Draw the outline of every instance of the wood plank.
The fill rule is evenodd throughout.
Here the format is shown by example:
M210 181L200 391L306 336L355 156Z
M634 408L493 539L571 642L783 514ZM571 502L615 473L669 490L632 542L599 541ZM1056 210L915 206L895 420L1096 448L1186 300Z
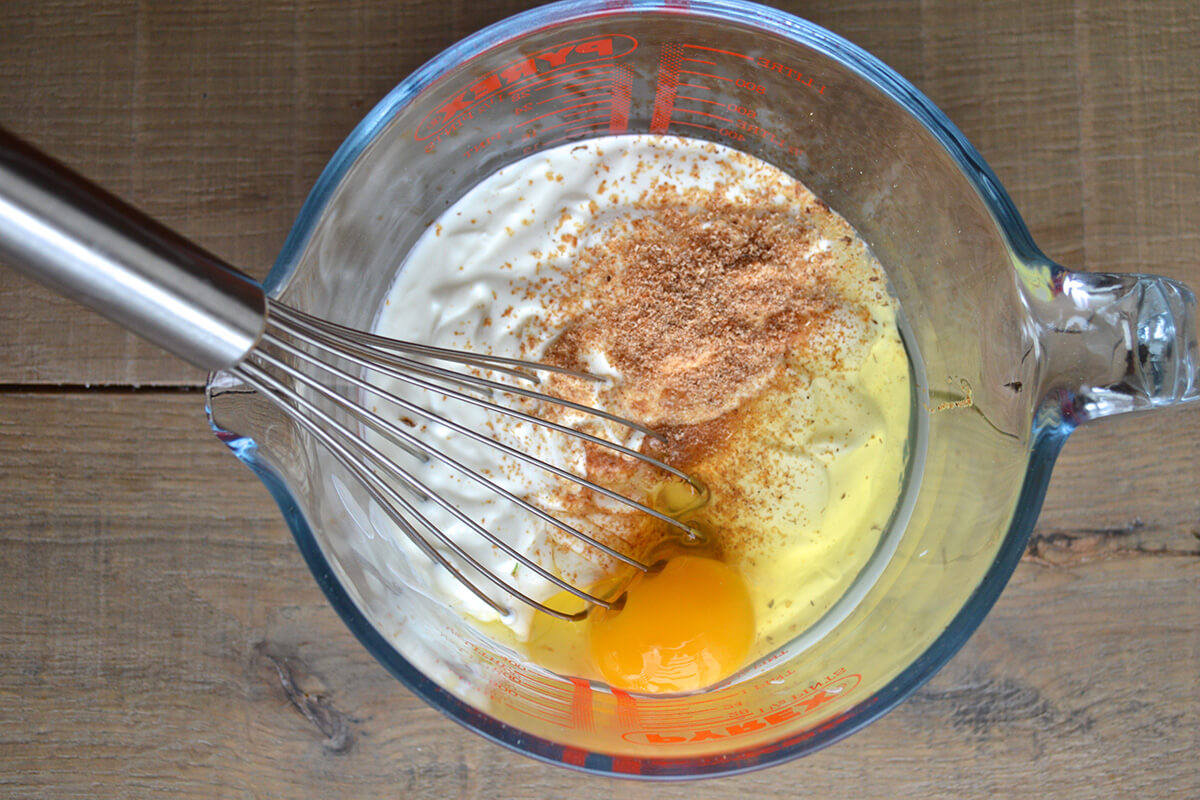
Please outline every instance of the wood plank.
M206 430L199 394L149 394L0 395L0 507L21 510L0 517L0 560L9 579L0 597L0 785L14 796L310 796L609 797L617 785L541 765L489 744L426 708L386 674L344 629L315 586L267 494ZM704 796L731 798L803 785L810 797L843 797L848 781L861 798L1065 795L1169 797L1200 789L1192 751L1200 729L1196 498L1200 496L1200 475L1189 462L1200 447L1200 425L1180 424L1170 451L1123 449L1138 421L1097 427L1067 447L1037 533L1046 540L1042 560L1025 565L966 650L912 700L853 738L802 762L704 786ZM631 796L692 797L695 788L622 786ZM1101 536L1096 548L1066 545ZM1135 517L1142 523L1126 536L1120 528Z
M965 4L950 0L923 5L925 25L922 44L925 78L916 82L978 148L1012 196L1034 238L1050 256L1069 266L1081 266L1081 161L1092 156L1079 145L1078 118L1081 97L1074 10L1070 2L1030 3L1013 0L983 4Z
M0 793L22 797L613 797L909 797L1196 797L1200 792L1194 749L1200 738L1200 470L1200 407L1108 420L1076 432L1059 462L1031 551L995 609L962 653L910 701L859 735L799 763L699 786L643 786L585 777L513 755L468 733L411 697L363 651L324 603L265 491L207 433L199 393L0 393L0 562L9 578L0 594ZM308 1L298 4L137 4L112 0L51 0L37 5L0 1L0 121L261 277L318 171L357 119L404 74L460 36L531 3ZM1166 273L1200 287L1199 213L1200 8L1187 0L1156 0L1133 7L1113 0L890 3L850 0L834 5L780 3L850 38L895 66L945 110L991 162L1047 253L1071 267ZM197 385L201 376L0 269L0 383Z
M53 0L43 3L0 2L0 123L258 278L265 276L313 182L338 145L376 101L419 65L471 30L533 4L506 2L477 7L441 3L307 2L300 4L137 4L116 0ZM196 370L4 268L0 272L0 383L199 385L204 377Z
M403 76L462 34L532 3L442 4L306 3L303 9L218 3L197 7L155 4L138 7L116 0L57 0L45 4L0 3L0 121L260 278L266 272L304 197L329 155L366 110ZM916 82L963 128L1002 177L1047 253L1067 264L1095 269L1150 270L1195 280L1200 237L1194 229L1200 185L1194 126L1200 106L1200 69L1190 55L1200 12L1190 3L1162 0L1129 12L1116 3L933 3L888 9L877 0L861 0L831 8L791 7L868 48ZM0 383L198 385L200 373L7 271L0 271Z
M1089 2L1081 7L1078 31L1081 71L1079 123L1081 146L1088 157L1083 163L1083 263L1088 269L1159 273L1200 285L1200 147L1197 129L1200 118L1200 63L1195 57L1200 20L1200 6L1194 3L1166 3L1160 7L1140 8L1118 3Z

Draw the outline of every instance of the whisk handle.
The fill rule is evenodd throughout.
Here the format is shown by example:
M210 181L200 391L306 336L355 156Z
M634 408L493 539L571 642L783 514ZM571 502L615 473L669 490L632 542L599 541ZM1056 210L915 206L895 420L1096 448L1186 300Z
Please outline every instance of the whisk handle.
M216 370L236 365L256 345L265 325L265 299L261 287L246 275L0 128L0 263L5 263L203 369Z

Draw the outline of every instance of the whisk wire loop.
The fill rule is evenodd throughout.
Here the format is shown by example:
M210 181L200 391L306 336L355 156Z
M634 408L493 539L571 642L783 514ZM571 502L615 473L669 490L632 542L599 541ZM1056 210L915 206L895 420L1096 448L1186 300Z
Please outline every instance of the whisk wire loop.
M390 464L387 458L324 411L307 400L255 364L244 363L235 369L242 378L282 407L290 409L290 416L325 445L338 461L354 475L383 510L420 549L446 569L478 598L503 616L508 616L511 611L486 594L425 539L404 515L408 515L417 521L478 574L502 591L554 617L571 621L580 621L588 612L566 613L535 600L489 570L458 543L425 516L406 498L365 463ZM591 603L610 608L608 602L578 590L511 549L509 545L464 516L455 508L400 469L392 469L392 473L432 499L490 541L555 584ZM332 435L329 430L336 431L343 441ZM359 452L352 452L347 442Z
M687 533L691 532L688 526L665 514L610 489L515 448L409 401L321 360L313 358L303 351L272 335L269 326L263 340L299 358L306 359L311 365L375 395L384 400L497 450L511 457L542 469L658 519ZM432 392L439 393L492 412L498 413L606 448L651 465L686 481L696 489L700 488L690 476L658 459L583 431L425 381L410 374L345 353L337 353L339 357L365 368ZM304 333L296 331L296 338L307 343ZM556 400L540 394L537 399ZM506 390L515 388L496 384Z
M282 409L361 483L368 495L421 551L446 570L478 599L504 617L512 611L476 583L475 574L505 594L551 616L571 621L583 620L591 606L616 608L622 599L611 601L572 584L526 555L417 478L414 473L352 428L360 425L424 463L434 461L597 551L644 572L651 568L523 498L413 432L398 425L338 386L351 387L428 422L565 480L692 535L692 529L680 520L573 472L449 418L368 379L368 375L385 378L586 442L650 465L687 482L697 492L704 488L687 474L645 453L579 429L495 402L502 393L575 410L656 437L655 431L613 414L517 385L461 372L417 359L427 359L506 375L515 380L539 384L539 371L550 371L590 380L604 380L584 373L502 357L455 351L393 340L322 320L268 299L267 323L258 346L231 371ZM466 548L424 514L414 503L431 502L521 567L586 603L582 611L565 612L537 600L485 566ZM432 545L430 534L448 553Z
M381 434L393 437L417 451L418 455L438 460L474 482L514 503L529 513L571 535L581 539L610 556L643 571L647 569L646 565L621 553L505 489L480 473L385 419L332 390L304 373L263 352L260 357L307 387L320 394ZM476 527L475 523L462 516L456 507L429 491L408 473L390 460L384 460L386 470L401 473L415 492L439 504L466 524ZM505 544L499 544L512 556L562 588L592 602L604 604L592 595L583 593L543 569L533 561L511 549ZM334 373L361 387L363 382L349 374L336 369ZM490 541L493 535L485 530L479 530Z

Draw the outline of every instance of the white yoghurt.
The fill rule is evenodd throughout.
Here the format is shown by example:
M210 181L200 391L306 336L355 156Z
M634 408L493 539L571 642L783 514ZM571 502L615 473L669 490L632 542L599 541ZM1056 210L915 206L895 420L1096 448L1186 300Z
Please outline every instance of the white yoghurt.
M488 177L438 218L407 256L376 322L375 331L385 336L461 350L538 360L567 322L565 311L545 302L546 290L569 278L581 254L600 242L612 224L642 214L635 202L658 182L719 193L730 199L744 197L747 190L780 185L780 173L768 165L714 144L685 139L638 135L594 139L535 154ZM520 552L582 588L605 576L593 550L560 535L548 524L482 487L460 471L435 461L423 463L399 452L396 456L434 493ZM501 616L415 546L393 524L372 513L372 528L406 554L418 588L483 623L502 622L519 642L528 639L536 612L464 567L468 576L511 613ZM556 480L541 470L498 456L494 449L419 416L380 407L380 412L412 422L415 434L520 498L534 498L552 514L587 530L587 524L553 505ZM428 410L576 473L587 474L580 445L526 423L516 423L434 393L397 385L391 388ZM545 601L560 591L451 513L431 502L420 502L418 511L485 569L534 600ZM798 496L796 508L804 508L801 532L791 537L803 570L814 569L815 548L855 548L862 553L840 561L860 563L874 545L856 532L885 521L895 496L883 492L877 507L862 504L850 533L823 537L821 531L832 519L826 501ZM896 396L897 411L883 413L870 402L840 424L858 430L900 430L907 413L903 348L896 336L886 341L887 363L901 364L886 374L903 374L903 387L894 380L885 394ZM813 462L814 477L796 492L828 492L823 458L806 439L797 458ZM847 431L822 430L831 453L860 452ZM870 292L879 292L873 325L895 327L885 291L872 285ZM588 424L610 438L637 448L641 437L617 426ZM618 381L621 377L601 352L588 354L588 370ZM877 355L871 337L845 336L863 343L855 360ZM796 635L791 615L771 625L779 636ZM421 529L441 553L458 566L463 561ZM830 599L845 587L840 577L828 579ZM902 467L897 454L880 474L890 476ZM847 295L860 299L865 288L847 284ZM858 471L879 468L874 462L855 465ZM814 389L826 385L817 372ZM815 247L829 248L821 238Z
M657 181L675 181L679 186L712 190L721 182L731 198L741 195L740 185L755 185L755 161L721 159L722 147L693 140L624 135L567 145L527 158L488 177L443 214L410 251L374 327L380 335L456 349L537 360L564 323L555 309L547 308L541 297L549 284L563 280L581 251L596 243L609 222L638 213L631 204ZM580 586L604 577L582 545L574 559L555 544L548 524L480 487L460 472L440 464L410 463L424 484L509 544ZM438 395L394 387L416 402L475 430L503 427L500 438L536 456L583 474L582 448L524 423L498 423L493 415ZM503 488L521 497L546 497L556 481L542 470L505 463L497 469L495 450L410 414L421 435L451 456L478 469ZM535 600L546 600L559 590L450 514L425 502L421 512L487 569ZM420 576L429 588L457 609L485 623L502 617L419 551L398 530L393 533L414 564L427 564ZM502 620L521 639L528 631L534 610L491 587L468 569L477 583L513 612ZM600 353L589 358L588 369L597 376L620 378ZM641 436L609 424L603 428L612 439L636 447ZM437 549L460 564L443 544ZM549 508L558 517L566 511Z

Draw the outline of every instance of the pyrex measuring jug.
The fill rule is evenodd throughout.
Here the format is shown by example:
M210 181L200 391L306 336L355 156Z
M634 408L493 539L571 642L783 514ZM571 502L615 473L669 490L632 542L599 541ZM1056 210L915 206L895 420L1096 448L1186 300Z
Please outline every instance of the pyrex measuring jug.
M406 79L367 116L337 153L314 188L265 287L303 311L369 329L404 255L435 217L488 174L533 152L577 139L636 132L688 136L729 145L773 163L806 184L862 234L885 268L905 315L916 384L906 490L880 546L851 591L816 625L776 652L708 691L682 696L637 695L541 670L485 638L462 619L405 583L405 566L378 557L370 503L303 433L226 375L213 375L208 392L211 419L219 434L271 489L320 585L363 644L414 693L473 730L528 755L600 773L655 777L723 774L787 760L833 742L881 715L925 682L958 649L988 611L1024 550L1062 439L1083 420L1200 397L1193 294L1169 279L1069 272L1041 255L992 172L945 116L908 83L867 53L816 26L773 10L741 2L589 2L559 3L506 20L455 45Z

